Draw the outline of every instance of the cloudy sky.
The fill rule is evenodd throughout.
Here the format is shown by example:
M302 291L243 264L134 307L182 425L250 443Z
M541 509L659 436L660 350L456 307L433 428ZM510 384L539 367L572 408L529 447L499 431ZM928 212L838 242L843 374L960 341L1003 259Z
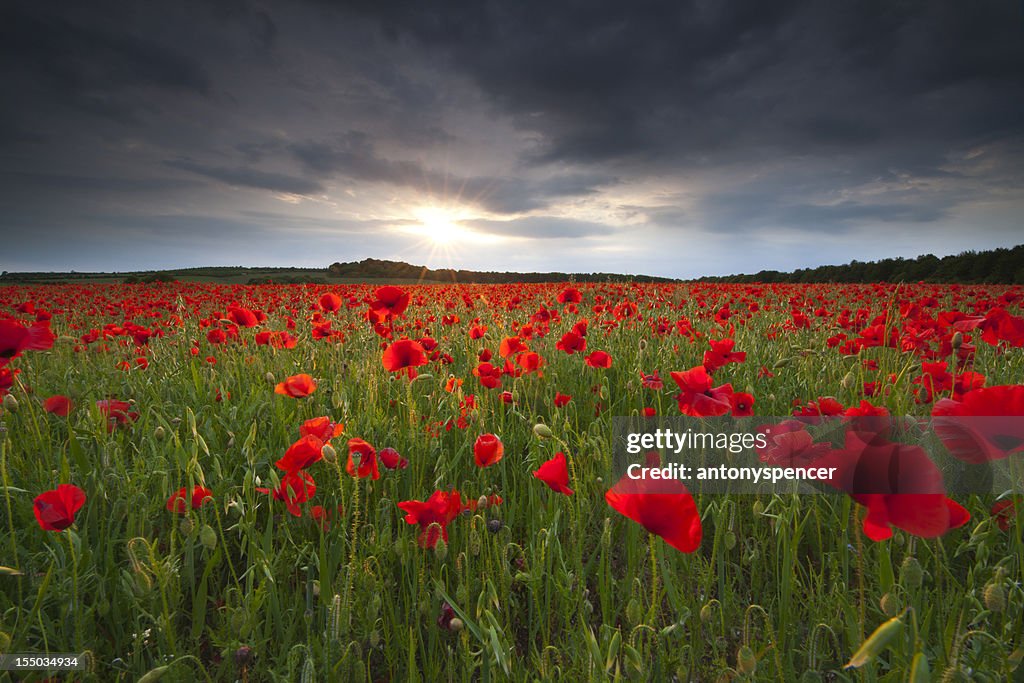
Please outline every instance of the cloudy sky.
M313 266L372 257L485 270L603 271L688 277L1008 246L1024 242L1024 18L1020 0L749 1L452 0L448 2L269 0L53 3L14 1L0 9L0 73L6 94L0 107L0 270L126 270L203 265Z

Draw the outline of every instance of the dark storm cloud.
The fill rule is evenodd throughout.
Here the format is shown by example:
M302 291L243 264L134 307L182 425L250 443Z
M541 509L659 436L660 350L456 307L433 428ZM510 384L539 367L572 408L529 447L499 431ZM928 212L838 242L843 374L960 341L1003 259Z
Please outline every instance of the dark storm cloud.
M709 267L738 272L756 264L780 230L801 235L833 250L789 249L787 258L840 260L863 256L864 233L900 235L900 243L942 252L1015 239L1024 173L1024 22L1019 1L840 0L483 2L226 0L155 3L100 0L93 3L7 3L0 11L0 73L6 94L0 109L0 231L7 257L30 263L59 254L102 262L100 240L117 238L122 258L135 228L151 242L166 232L170 244L202 243L195 265L237 252L228 237L253 224L247 251L285 258L271 226L328 242L328 235L372 235L380 258L389 256L388 226L408 227L417 206L436 201L485 214L462 222L490 236L577 239L588 247L514 255L520 265L532 255L561 270L590 270L588 259L612 265L627 252L669 275L696 274ZM19 250L24 226L38 226L68 250ZM683 244L687 253L704 253L680 265Z
M306 195L322 192L324 188L320 183L305 178L264 171L246 167L231 167L211 166L184 159L165 161L166 165L220 181L229 185L267 190L289 194Z
M664 155L751 152L794 154L820 153L834 147L896 144L901 147L944 141L953 144L1024 130L1023 47L1020 4L992 0L964 6L954 2L713 2L485 3L463 0L439 6L413 2L354 3L361 11L375 16L393 36L406 35L446 53L454 67L468 72L502 110L516 114L522 126L543 132L545 139L533 158L539 162L566 160L586 162L633 157L656 160Z

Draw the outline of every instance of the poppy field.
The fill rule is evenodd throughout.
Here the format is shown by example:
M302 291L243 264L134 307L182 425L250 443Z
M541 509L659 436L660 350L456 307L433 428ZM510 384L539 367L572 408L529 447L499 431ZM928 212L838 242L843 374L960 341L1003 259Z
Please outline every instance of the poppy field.
M614 417L788 417L793 424L774 446L835 458L834 452L806 437L800 422L820 418L1002 416L1007 426L978 453L951 452L958 458L1005 461L1017 473L1024 470L1024 288L993 285L783 285L577 283L512 285L169 285L45 285L0 287L0 653L83 653L84 671L27 673L28 680L455 681L525 680L1004 681L1021 675L1024 652L1024 534L1017 491L865 494L839 488L830 495L693 495L681 484L656 494L618 476L611 461ZM897 458L886 439L873 442L872 458Z

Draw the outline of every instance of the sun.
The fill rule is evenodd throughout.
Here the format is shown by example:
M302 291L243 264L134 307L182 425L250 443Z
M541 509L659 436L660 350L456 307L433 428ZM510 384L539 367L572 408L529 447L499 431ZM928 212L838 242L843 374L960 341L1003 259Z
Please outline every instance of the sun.
M466 230L458 225L459 217L454 213L442 208L434 206L429 206L416 210L415 215L420 222L427 238L436 245L441 246L451 245L460 239L466 236Z

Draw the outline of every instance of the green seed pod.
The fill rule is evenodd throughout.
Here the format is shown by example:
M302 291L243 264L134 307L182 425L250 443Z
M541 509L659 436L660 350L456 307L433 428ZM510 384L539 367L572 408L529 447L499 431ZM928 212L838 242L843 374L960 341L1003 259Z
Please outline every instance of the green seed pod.
M902 563L900 576L904 586L911 589L919 589L923 582L923 570L918 560L912 556L907 556Z
M434 548L434 553L437 558L439 562L444 562L447 556L448 551L448 547L446 543L443 538L439 538Z
M709 602L702 606L699 614L701 622L705 624L710 623L714 616L714 609L713 604Z
M1001 583L993 581L986 585L983 595L985 605L988 610L998 613L1003 611L1006 606L1006 596L1005 591Z
M883 595L880 600L880 607L885 616L892 617L896 615L899 609L898 601L896 597L891 591Z
M757 659L755 654L749 646L744 645L738 649L736 668L742 675L751 676L756 672L757 666Z
M212 551L216 548L217 542L217 535L214 529L209 524L204 524L200 530L200 540L203 546L208 550Z
M544 439L548 439L553 437L553 433L549 426L543 423L538 423L533 426L533 431L535 435L539 438Z
M642 609L637 599L636 598L632 598L627 605L626 612L627 619L631 625L635 626L641 623L643 617L642 613Z
M479 532L475 527L470 530L468 543L469 545L470 554L477 557L481 551L482 540Z
M845 666L844 669L858 668L870 662L890 645L900 633L903 627L902 618L905 612L888 620L875 629L868 638L864 641Z

